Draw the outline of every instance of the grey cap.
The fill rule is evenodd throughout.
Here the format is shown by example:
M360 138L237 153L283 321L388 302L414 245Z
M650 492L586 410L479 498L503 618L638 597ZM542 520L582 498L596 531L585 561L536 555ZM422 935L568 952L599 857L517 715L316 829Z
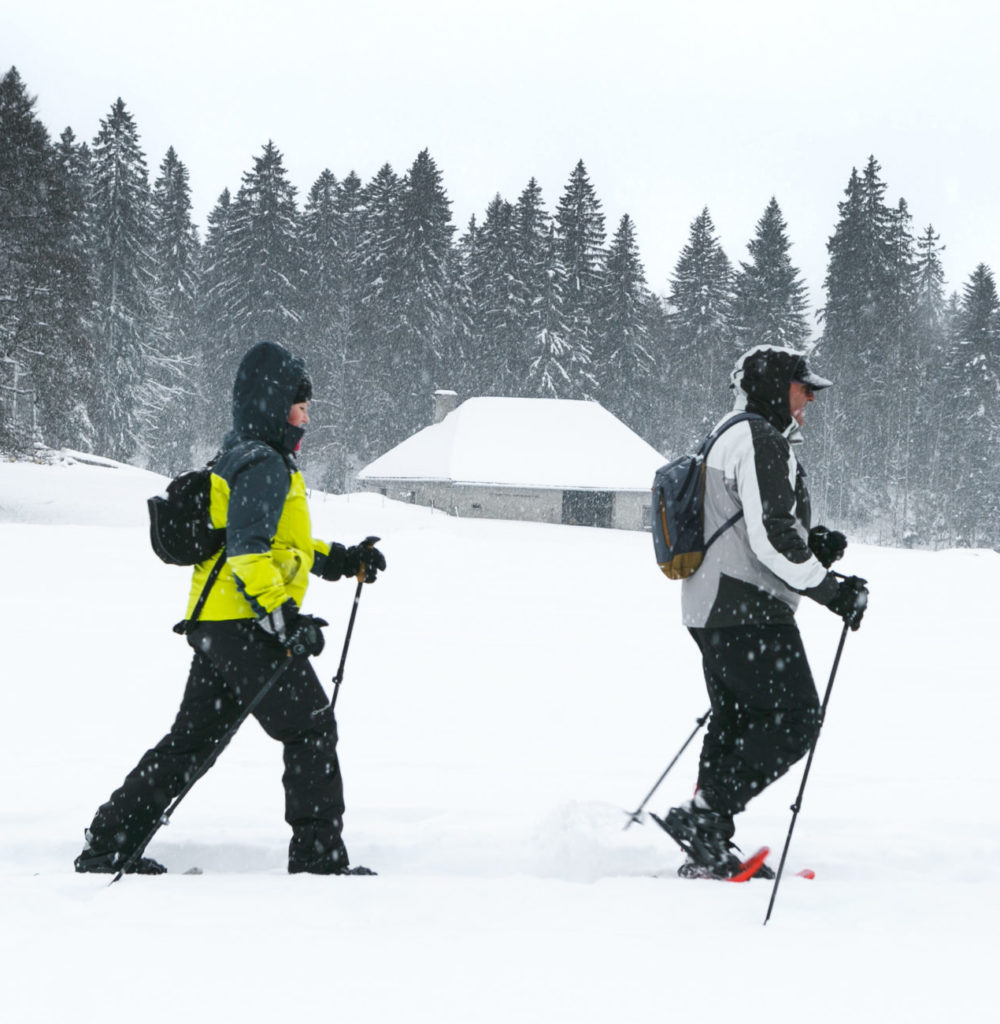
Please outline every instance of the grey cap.
M818 390L832 386L833 382L817 374L810 369L805 358L803 356L793 372L792 380L805 384L814 390Z

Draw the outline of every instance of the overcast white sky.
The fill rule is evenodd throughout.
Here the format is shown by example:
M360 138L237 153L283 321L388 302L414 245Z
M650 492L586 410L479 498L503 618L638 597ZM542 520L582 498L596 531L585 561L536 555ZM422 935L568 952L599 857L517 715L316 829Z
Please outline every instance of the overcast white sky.
M67 125L88 142L119 95L137 120L152 177L171 143L189 168L198 225L226 186L234 191L268 138L279 146L301 198L324 167L342 177L353 168L366 182L386 161L402 174L425 147L440 166L459 230L498 193L513 201L533 175L553 211L574 165L582 157L607 215L609 236L625 211L634 219L650 285L663 293L694 216L707 204L730 260L739 261L770 196L776 195L789 227L793 256L818 301L826 264L826 245L851 168L877 156L892 200L907 198L917 232L931 222L941 235L949 288L960 288L980 261L1000 272L1000 186L997 176L1000 6L985 0L836 0L662 0L514 0L486 5L469 0L240 0L129 0L3 0L0 12L0 71L16 65L37 101L37 113L55 137Z

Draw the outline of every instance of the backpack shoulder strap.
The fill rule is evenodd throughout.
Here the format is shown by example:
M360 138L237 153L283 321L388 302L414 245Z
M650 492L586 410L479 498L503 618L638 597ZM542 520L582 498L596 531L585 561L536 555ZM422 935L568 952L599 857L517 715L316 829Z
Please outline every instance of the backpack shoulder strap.
M225 543L219 550L215 563L208 576L192 612L190 619L183 620L174 625L173 631L182 635L186 634L197 621L206 602L212 588L226 561Z
M727 420L717 427L706 437L698 454L707 455L708 451L718 438L729 429L739 423L754 419L765 420L765 418L759 414L751 412L741 412Z

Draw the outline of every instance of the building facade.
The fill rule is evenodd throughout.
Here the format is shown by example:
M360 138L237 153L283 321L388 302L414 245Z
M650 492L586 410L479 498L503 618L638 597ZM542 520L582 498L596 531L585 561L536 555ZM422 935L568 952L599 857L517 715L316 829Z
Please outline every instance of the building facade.
M453 392L436 393L436 421L363 468L358 475L358 486L393 499L441 509L456 516L523 520L635 530L649 529L650 484L664 457L596 402L551 399L472 398L459 405Z

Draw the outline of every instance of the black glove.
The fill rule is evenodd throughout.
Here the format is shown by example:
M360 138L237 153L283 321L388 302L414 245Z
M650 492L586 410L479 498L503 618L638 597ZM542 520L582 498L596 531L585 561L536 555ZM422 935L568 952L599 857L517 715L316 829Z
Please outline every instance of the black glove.
M343 566L341 570L342 575L360 577L364 571L364 583L371 583L376 580L378 571L386 569L386 561L383 554L374 545L381 538L370 536L357 545L345 549Z
M808 539L808 547L825 568L829 568L832 564L843 556L847 546L847 540L844 534L838 531L830 531L824 526L820 525L812 528L809 532Z
M856 631L860 625L868 602L869 592L866 586L867 581L856 576L851 576L840 581L836 594L827 603L827 607L840 616L852 631Z
M326 620L307 614L300 613L294 600L289 599L273 611L258 618L257 623L260 627L273 636L295 656L315 656L321 653L326 644L321 629L329 624Z
M322 651L325 645L325 640L321 628L330 624L321 618L307 614L299 614L293 625L291 632L286 636L285 645L294 656L318 656Z

